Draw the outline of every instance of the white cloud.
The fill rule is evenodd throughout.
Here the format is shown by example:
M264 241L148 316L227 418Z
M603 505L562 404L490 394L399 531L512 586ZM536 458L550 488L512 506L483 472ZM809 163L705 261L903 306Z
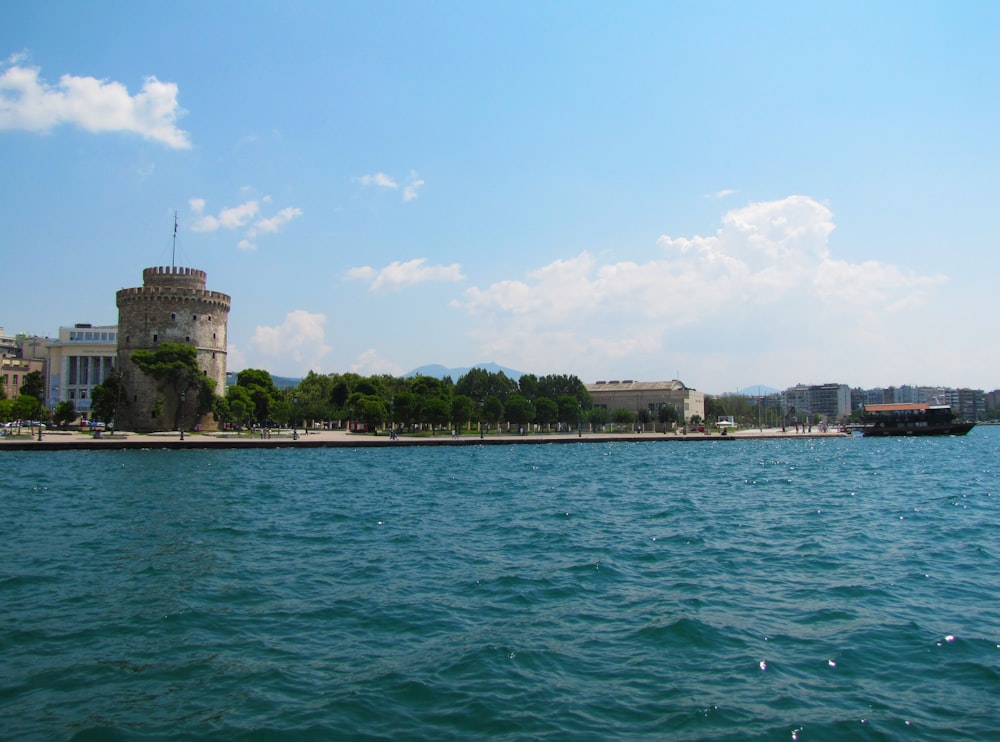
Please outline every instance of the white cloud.
M302 215L302 210L297 207L287 207L280 210L275 215L254 220L261 211L260 203L267 205L271 202L270 196L265 196L259 201L251 199L237 206L224 208L216 215L203 213L207 202L201 198L189 198L189 206L195 218L191 225L192 232L213 232L220 229L233 230L245 229L243 237L236 245L242 250L256 250L256 244L253 240L261 233L277 233L284 224Z
M283 323L277 327L258 326L249 342L255 357L260 357L262 367L277 367L283 364L317 371L321 370L321 360L330 353L331 349L326 343L324 326L326 321L326 316L301 310L295 310L288 313Z
M353 179L364 186L371 186L391 190L399 190L400 184L396 178L383 172L378 172L374 174L359 176ZM405 181L402 192L402 201L407 202L417 199L419 188L425 185L425 181L419 177L415 171L411 171Z
M414 200L418 197L418 190L425 184L424 180L419 178L415 172L411 172L403 192L403 201L406 202Z
M345 280L360 280L369 282L369 291L393 290L428 282L458 282L466 278L461 272L460 265L456 263L449 265L426 265L426 258L421 258L404 262L395 261L381 269L365 266L353 268L346 272Z
M375 186L390 189L397 189L398 185L392 177L381 172L370 175L357 176L356 180L365 186Z
M20 66L24 55L14 55L7 60L8 66L0 75L0 130L23 130L46 133L60 124L74 124L89 132L129 131L176 149L187 149L191 147L188 133L176 127L176 120L185 113L177 103L178 86L174 83L165 83L152 76L145 78L141 91L132 97L122 83L63 74L57 85L50 85L39 77L39 67Z
M374 375L387 374L395 376L400 376L405 373L399 365L391 361L380 357L375 349L371 348L362 353L354 362L349 365L349 371L362 375Z
M274 217L258 220L250 231L250 236L255 236L260 232L267 232L272 233L277 232L282 225L302 215L302 210L296 207L287 207L278 212Z
M235 207L225 208L220 211L218 219L220 226L229 229L237 229L242 227L259 212L259 206L256 201L252 200Z
M484 357L503 357L508 364L529 369L594 369L595 375L603 375L605 363L635 369L627 375L639 378L645 368L651 377L674 376L674 360L684 355L687 367L723 355L731 366L726 369L701 368L700 373L747 373L752 360L787 359L789 347L807 355L835 351L841 357L884 353L886 340L907 329L910 311L932 300L936 289L948 279L940 275L921 275L873 260L854 265L831 256L830 238L835 226L830 208L806 196L792 196L781 200L751 204L728 212L714 236L660 237L663 257L641 263L626 261L603 263L588 252L529 271L523 278L511 278L483 287L470 287L454 305L477 319L481 326L474 333ZM826 364L813 361L818 374Z

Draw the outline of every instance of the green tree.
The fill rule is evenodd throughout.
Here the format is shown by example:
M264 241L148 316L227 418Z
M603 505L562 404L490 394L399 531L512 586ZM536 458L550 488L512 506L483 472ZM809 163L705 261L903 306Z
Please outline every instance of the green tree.
M508 422L520 428L532 421L535 415L535 409L531 402L519 394L515 394L508 399L505 408L505 415Z
M271 405L280 395L269 372L259 369L246 369L237 373L237 386L246 389L253 404L252 419L260 424L269 420L271 415Z
M65 400L57 403L53 413L53 423L62 428L77 418L77 413L73 401L69 400Z
M537 377L533 374L524 374L519 378L518 383L520 394L527 400L534 402L539 395L539 382Z
M581 405L577 397L569 394L560 395L556 400L559 413L559 420L569 426L577 423L580 419L581 409Z
M493 423L497 426L499 433L499 424L503 417L504 411L504 406L502 401L498 397L493 396L486 398L482 406L482 414L481 419L488 424Z
M332 415L342 417L346 416L346 408L348 404L348 400L353 390L353 384L361 378L355 374L345 374L332 376L331 377L332 384L330 394L330 401L332 405Z
M422 407L422 416L426 422L431 425L432 433L436 428L444 425L449 422L451 414L451 408L449 403L443 397L433 397L425 401Z
M40 405L39 398L27 395L21 394L14 399L12 411L15 418L21 420L30 420L39 417Z
M556 400L565 395L574 397L583 409L589 409L592 405L592 400L584 384L574 375L548 375L538 378L538 395L543 396Z
M20 395L32 397L38 400L44 395L44 377L41 371L32 371L23 376L21 386L19 391Z
M286 426L291 422L292 408L292 404L287 398L280 398L272 401L270 409L270 420L274 423L280 426Z
M182 417L192 406L200 416L212 409L214 380L208 379L198 368L196 351L194 347L178 343L162 343L155 350L141 349L132 352L131 359L141 372L155 380L160 391L167 396L174 410L174 428L183 428L184 421ZM189 404L191 399L195 400L195 405ZM164 398L163 405L168 401Z
M330 376L318 374L310 370L297 386L294 393L297 398L296 402L293 397L294 406L293 413L295 417L303 421L310 420L327 420L333 417L332 411L331 396L334 382Z
M116 418L119 406L127 403L124 394L121 374L117 370L112 373L100 384L93 388L91 396L91 417L111 425Z
M652 422L652 416L648 409L641 409L638 413L637 418L639 423L644 426Z
M472 399L464 395L457 394L452 396L452 404L451 419L460 430L463 425L468 426L474 411L474 403Z
M550 429L552 424L558 421L559 417L559 407L555 401L547 397L539 397L534 401L535 413L535 422Z
M464 395L469 397L481 405L489 397L495 397L503 404L510 395L518 392L518 384L501 372L490 372L484 369L473 368L455 382L454 393Z
M593 430L594 429L604 428L602 427L608 423L608 412L606 407L600 406L594 406L587 413L587 419Z
M242 428L244 424L252 424L254 420L255 405L248 389L238 385L234 385L227 390L226 401L228 408L230 421L238 428Z
M676 407L673 404L666 403L661 404L657 412L657 419L664 427L678 421L679 417Z
M408 391L414 395L418 401L419 421L431 425L432 429L438 425L442 425L450 420L450 411L452 391L450 385L443 381L429 376L418 375L408 380L407 387Z
M611 412L611 421L618 425L629 425L635 422L636 418L636 414L632 411L628 409L619 407L615 409Z
M362 378L354 385L353 393L362 395L368 397L383 397L383 387L381 377L371 376Z
M392 403L393 407L392 414L395 422L400 423L404 428L408 430L415 424L420 421L421 409L421 401L417 395L407 391L395 395Z
M241 429L246 421L252 410L252 403L249 403L239 398L228 400L229 413L231 420L237 429Z
M356 417L377 432L377 426L387 418L387 411L385 405L379 397L371 395L360 395L354 398L352 394L352 399L349 403L353 406Z

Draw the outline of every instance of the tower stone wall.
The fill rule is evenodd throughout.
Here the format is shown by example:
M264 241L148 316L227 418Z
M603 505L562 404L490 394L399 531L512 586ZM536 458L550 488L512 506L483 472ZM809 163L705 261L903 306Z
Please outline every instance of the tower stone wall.
M155 350L162 342L187 344L196 349L198 367L204 375L215 380L217 395L224 395L226 387L227 329L231 298L225 294L207 289L207 273L197 269L170 266L143 269L143 286L118 290L116 299L119 310L117 363L122 375L124 398L119 405L118 429L146 432L174 429L179 423L189 429L198 423L203 429L213 429L215 425L211 413L196 420L196 399L185 399L183 406L158 389L154 380L144 375L131 361L131 354L138 349Z

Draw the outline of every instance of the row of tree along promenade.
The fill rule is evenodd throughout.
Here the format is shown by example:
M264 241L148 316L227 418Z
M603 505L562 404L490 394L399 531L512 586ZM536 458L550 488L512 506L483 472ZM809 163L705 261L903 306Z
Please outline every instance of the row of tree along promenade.
M472 369L454 382L449 378L373 376L310 373L294 387L278 388L267 370L242 370L223 396L215 395L212 382L199 372L191 347L163 342L156 351L137 351L132 357L139 370L156 383L157 396L150 410L131 409L120 378L114 374L93 390L89 422L103 425L88 436L72 430L75 413L66 409L52 416L39 409L33 419L47 421L49 428L34 441L45 446L31 446L34 431L3 436L3 448L117 447L121 448L182 447L344 447L397 445L460 445L622 440L696 440L747 437L747 433L714 432L698 417L686 421L676 408L666 403L654 415L646 410L609 409L593 403L583 382L570 375L522 376L517 382L500 372ZM153 431L122 433L118 421L137 417L154 421ZM22 395L6 407L21 406L27 418L29 403L39 404L32 390L22 389ZM790 431L757 429L754 436L787 437Z

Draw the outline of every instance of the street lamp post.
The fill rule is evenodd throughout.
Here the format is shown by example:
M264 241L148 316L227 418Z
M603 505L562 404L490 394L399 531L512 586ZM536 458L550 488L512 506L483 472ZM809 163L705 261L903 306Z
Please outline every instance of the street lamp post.
M298 440L298 435L296 427L296 420L298 401L298 396L296 393L293 397L293 409L292 413L293 433L293 440Z
M180 440L183 441L185 436L184 434L183 415L183 409L185 404L186 398L186 393L182 391L180 395L180 406L178 410L178 416L180 421L179 425L180 431Z
M38 436L37 440L42 442L42 414L44 398L44 391L40 391L38 395L39 400L38 423Z

